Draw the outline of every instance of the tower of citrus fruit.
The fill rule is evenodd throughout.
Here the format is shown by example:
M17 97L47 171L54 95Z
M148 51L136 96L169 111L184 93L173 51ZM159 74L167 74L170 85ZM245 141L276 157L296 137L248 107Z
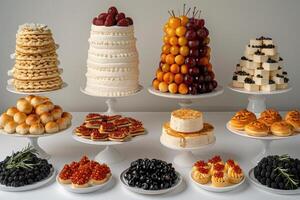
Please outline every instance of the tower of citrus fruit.
M156 75L152 83L153 88L162 92L169 92L173 94L189 94L193 95L212 92L217 87L217 83L215 80L215 75L212 69L212 65L210 62L210 56L211 50L209 46L210 39L208 30L205 26L205 20L200 18L200 11L194 7L193 12L189 18L190 7L185 13L185 5L181 16L177 17L174 12L169 11L170 17L163 29L164 30L163 43L161 51L162 51L158 69L156 71Z

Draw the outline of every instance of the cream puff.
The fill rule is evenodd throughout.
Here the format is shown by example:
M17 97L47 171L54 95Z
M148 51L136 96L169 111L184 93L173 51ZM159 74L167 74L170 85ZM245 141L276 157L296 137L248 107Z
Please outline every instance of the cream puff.
M29 102L31 102L31 100L36 96L34 95L29 95L24 98Z
M31 124L29 131L30 134L35 135L39 135L44 133L45 131L44 126L40 123L36 123L32 125Z
M5 124L4 129L5 132L10 134L15 133L16 129L16 127L19 125L17 123L13 121L9 121L9 122Z
M41 104L45 103L50 99L43 97L40 96L36 96L32 98L30 102L32 106L36 108L37 106Z
M61 116L63 118L68 118L69 120L70 123L72 119L72 115L68 112L63 112Z
M59 127L57 123L55 122L49 122L45 125L45 129L46 133L55 133L59 131Z
M56 120L60 118L61 118L61 116L63 112L64 111L60 108L54 108L51 112L52 115L54 120Z
M36 123L40 123L40 117L36 114L32 114L28 115L25 122L26 122L26 124L30 125L28 126L35 124Z
M8 122L13 121L13 117L12 117L9 115L5 113L3 113L0 117L0 126L4 128L4 127Z
M41 114L40 117L41 122L45 125L46 124L49 122L54 121L53 117L49 112L45 112Z
M26 114L22 112L19 112L15 114L14 117L13 116L15 122L19 124L20 124L26 121L27 115Z
M15 107L10 107L12 108L8 108L6 112L6 114L12 117L18 112L20 111Z
M41 104L37 106L35 110L36 114L40 115L45 112L50 112L53 108L53 103L49 102L47 102L42 104Z
M32 112L33 108L31 104L26 99L22 98L18 100L17 103L17 108L20 112L24 112L26 114L30 114Z
M285 121L279 121L281 122L276 122L272 124L271 129L272 134L280 137L284 137L292 135L294 132L294 127Z
M67 128L68 126L68 119L66 118L58 118L60 119L56 120L57 125L58 123L59 129L59 130L63 130Z
M23 135L30 133L29 132L30 126L25 123L21 123L23 124L19 124L16 128L16 133Z
M269 130L268 126L263 123L259 121L255 121L250 123L245 126L245 131L248 135L260 137L268 136L269 132Z
M212 185L212 186L217 187L225 187L229 185L228 177L227 176L224 172L220 171L221 172L217 172L213 174L211 179Z
M242 169L237 165L236 165L231 169L233 170L228 171L228 181L233 184L237 184L241 182L244 178L244 175Z
M206 184L210 181L211 177L210 172L209 174L209 170L210 169L201 167L199 168L196 169L198 170L192 171L192 178L197 182L201 184Z

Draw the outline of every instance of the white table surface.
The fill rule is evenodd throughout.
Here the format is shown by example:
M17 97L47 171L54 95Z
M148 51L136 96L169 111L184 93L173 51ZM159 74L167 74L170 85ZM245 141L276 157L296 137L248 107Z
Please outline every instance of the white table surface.
M88 194L73 194L65 191L55 182L37 190L15 193L4 192L0 191L0 200L12 200L16 199L29 200L50 200L70 199L74 200L79 199L94 199L98 198L111 200L160 199L170 199L174 200L185 199L193 200L216 199L247 199L251 200L262 199L300 199L300 195L284 196L268 193L260 190L247 181L242 187L235 191L224 193L213 193L202 190L194 185L189 178L189 173L190 169L175 167L184 177L184 183L180 188L173 192L164 195L156 196L147 196L135 194L128 191L124 188L119 180L119 175L124 169L128 167L130 162L138 158L157 158L171 162L176 152L162 146L159 141L162 123L169 120L170 113L161 113L142 112L138 113L124 113L125 115L134 117L143 121L148 133L144 140L129 144L124 144L115 147L126 155L125 161L110 166L113 172L114 180L110 186L103 190ZM212 123L215 127L216 145L209 149L200 151L195 153L201 158L207 159L216 154L220 155L225 159L232 158L239 161L246 174L252 165L251 160L261 149L260 142L255 140L235 135L226 130L225 125L231 117L233 113L210 112L205 114L205 121ZM91 158L97 154L103 147L86 145L78 142L71 138L71 129L68 134L64 134L40 139L40 144L52 157L51 162L58 170L66 163L80 159L82 155L87 155ZM16 151L27 145L27 139L0 135L0 160L4 159L6 155L10 155L12 150ZM300 136L299 138L289 139L281 141L275 141L271 148L275 154L288 154L295 157L300 157L300 152L299 148ZM74 118L72 123L74 127L81 123L86 113L73 113Z

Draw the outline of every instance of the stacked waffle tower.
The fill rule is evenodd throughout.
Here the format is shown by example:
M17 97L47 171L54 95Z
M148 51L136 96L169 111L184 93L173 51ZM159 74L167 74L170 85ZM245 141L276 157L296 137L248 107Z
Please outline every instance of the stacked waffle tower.
M236 67L236 71L234 73L232 86L238 88L243 88L247 91L263 91L270 92L275 90L286 89L288 86L289 79L287 77L287 72L283 70L283 59L279 55L277 45L276 47L272 39L273 38L262 37L250 40L250 44L246 46L245 52L243 57L241 57L240 62Z
M27 92L31 93L49 91L58 89L62 87L62 80L60 76L60 72L58 68L58 61L56 52L57 46L54 41L51 31L46 25L40 24L24 24L20 26L16 35L15 63L12 72L13 80L13 84L16 90L22 92Z

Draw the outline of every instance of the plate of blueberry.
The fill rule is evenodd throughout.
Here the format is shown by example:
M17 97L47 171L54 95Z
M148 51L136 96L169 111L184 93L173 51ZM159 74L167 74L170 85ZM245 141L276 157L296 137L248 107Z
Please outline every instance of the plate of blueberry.
M296 158L292 158L287 155L272 155L265 157L259 161L257 165L249 171L249 178L253 184L262 189L269 192L279 194L285 195L300 194L300 160Z
M55 180L55 170L52 165L48 163L47 159L42 159L37 156L37 151L31 146L29 146L15 153L13 152L11 156L7 156L4 160L0 162L0 190L5 191L13 192L17 192L31 190L36 189L45 185L50 182Z
M150 195L154 195L163 194L174 190L181 184L182 180L181 174L177 173L171 163L168 163L164 161L156 159L150 159L146 158L144 159L139 159L131 162L130 167L121 173L120 179L124 186L129 190L136 193Z

